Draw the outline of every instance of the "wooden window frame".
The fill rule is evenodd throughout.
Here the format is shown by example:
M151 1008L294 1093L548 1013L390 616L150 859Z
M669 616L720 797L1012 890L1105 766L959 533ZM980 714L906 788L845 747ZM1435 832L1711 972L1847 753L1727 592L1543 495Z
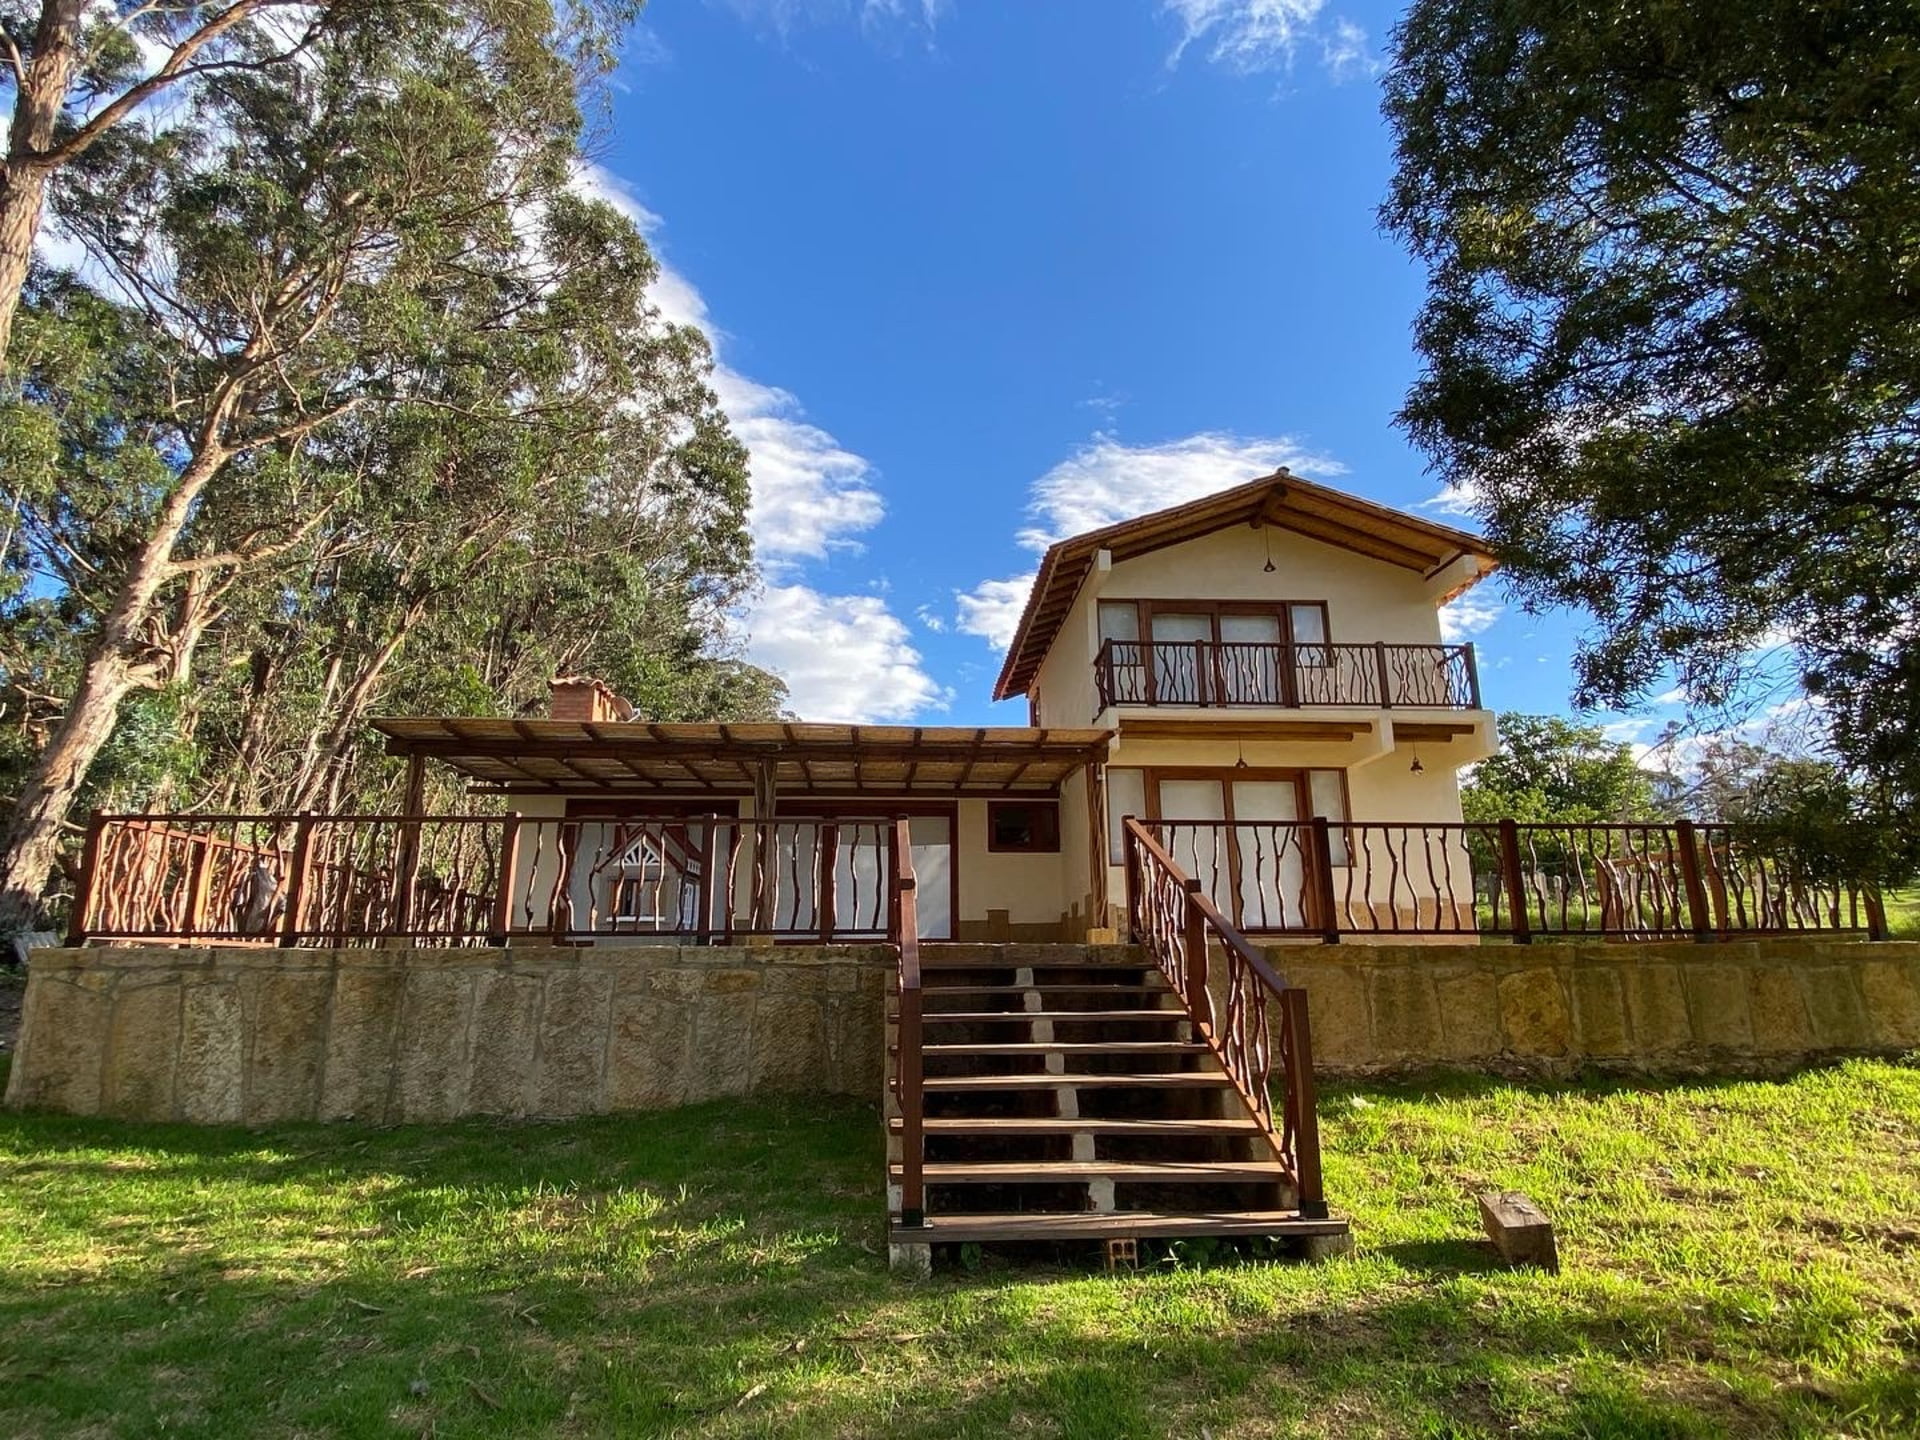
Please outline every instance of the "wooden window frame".
M1098 606L1133 605L1136 610L1137 642L1127 642L1141 645L1144 705L1158 705L1158 670L1152 660L1152 624L1156 613L1208 616L1210 628L1209 644L1215 648L1212 687L1216 694L1226 689L1223 676L1218 673L1221 620L1223 616L1253 616L1277 618L1283 656L1297 654L1292 612L1298 608L1316 608L1321 614L1322 638L1312 643L1331 648L1335 643L1327 600L1321 599L1285 599L1270 601L1206 599L1100 598ZM1293 664L1282 664L1276 667L1279 684L1276 706L1294 709L1299 701ZM1104 650L1109 641L1101 640L1099 648Z
M997 854L1057 854L1061 852L1061 823L1059 802L1051 800L1010 800L990 800L986 802L986 852ZM1034 826L1035 841L1025 845L997 843L996 838L995 813L1009 809L1026 810L1047 818L1049 823Z

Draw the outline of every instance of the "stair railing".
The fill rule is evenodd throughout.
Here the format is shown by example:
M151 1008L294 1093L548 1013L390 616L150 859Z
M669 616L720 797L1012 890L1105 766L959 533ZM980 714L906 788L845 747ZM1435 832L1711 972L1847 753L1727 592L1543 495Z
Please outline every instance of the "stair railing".
M1286 984L1261 953L1222 913L1199 881L1186 876L1171 855L1138 820L1128 816L1123 822L1125 838L1126 905L1131 937L1147 949L1190 1015L1197 1036L1206 1043L1293 1175L1303 1218L1326 1218L1306 991ZM1276 1120L1273 1096L1278 1082L1281 1109Z
M913 867L909 819L897 818L890 832L891 879L888 922L889 942L895 950L898 963L898 996L896 1034L896 1097L902 1120L901 1192L900 1219L901 1226L924 1225L924 1113L922 1031L922 989L917 918L916 879Z

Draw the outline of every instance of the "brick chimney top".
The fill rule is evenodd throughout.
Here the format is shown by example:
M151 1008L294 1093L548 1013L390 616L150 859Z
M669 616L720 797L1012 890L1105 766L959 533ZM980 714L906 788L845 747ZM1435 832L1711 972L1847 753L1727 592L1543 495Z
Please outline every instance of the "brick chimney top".
M618 696L603 682L591 676L555 676L550 683L550 719L589 723L629 720L634 712L634 707Z

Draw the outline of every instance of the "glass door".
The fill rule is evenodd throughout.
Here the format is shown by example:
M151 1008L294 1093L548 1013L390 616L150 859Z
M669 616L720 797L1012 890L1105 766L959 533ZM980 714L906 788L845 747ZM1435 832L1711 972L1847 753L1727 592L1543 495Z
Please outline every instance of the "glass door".
M1241 929L1257 931L1296 931L1311 928L1303 827L1298 823L1306 812L1298 776L1287 772L1248 775L1158 778L1153 796L1171 857L1184 874L1197 880L1222 913Z
M1107 660L1106 682L1107 688L1106 702L1110 704L1137 704L1148 702L1146 671L1140 638L1138 605L1133 602L1103 602L1098 607L1099 634Z
M1287 703L1282 686L1284 648L1280 615L1223 613L1219 619L1220 642L1215 680L1220 703L1240 705L1281 705Z
M1207 660L1214 637L1212 614L1154 611L1151 621L1153 702L1164 705L1206 705L1211 688L1204 673L1211 667Z
M1228 850L1226 782L1213 778L1187 779L1160 779L1157 788L1158 813L1164 824L1168 850L1176 866L1189 878L1199 880L1217 907L1231 918L1235 912L1232 862Z
M1298 783L1292 779L1280 780L1236 780L1231 783L1232 817L1231 846L1236 874L1234 919L1242 928L1260 930L1305 929L1308 906L1302 832L1297 823L1302 814Z

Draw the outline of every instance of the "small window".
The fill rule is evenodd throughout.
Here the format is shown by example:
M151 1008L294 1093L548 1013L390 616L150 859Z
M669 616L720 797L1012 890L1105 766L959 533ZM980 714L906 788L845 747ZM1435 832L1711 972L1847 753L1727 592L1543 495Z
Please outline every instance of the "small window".
M1059 813L1056 804L1023 802L989 802L987 807L988 851L994 853L1056 853L1059 849Z

